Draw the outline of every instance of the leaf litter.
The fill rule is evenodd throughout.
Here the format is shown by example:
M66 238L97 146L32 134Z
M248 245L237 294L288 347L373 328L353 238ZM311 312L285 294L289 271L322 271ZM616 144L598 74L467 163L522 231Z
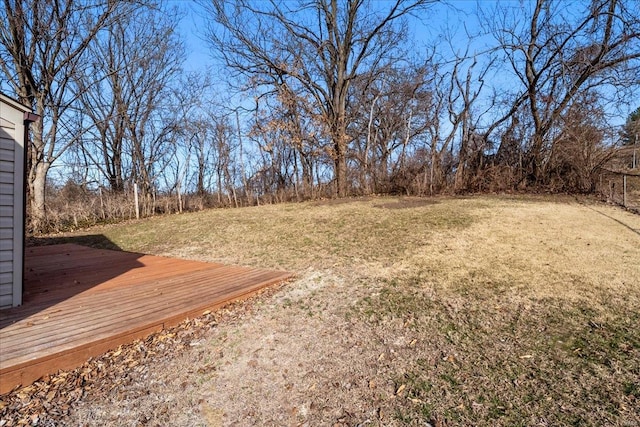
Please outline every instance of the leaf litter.
M164 255L296 270L298 280L231 307L190 321L96 358L74 371L63 372L2 397L0 415L5 425L227 425L442 426L465 425L603 425L639 424L640 342L637 326L640 309L640 248L637 237L609 218L640 228L639 218L604 205L576 203L573 199L505 196L439 200L428 204L413 203L406 209L380 209L375 206L400 203L393 198L359 200L353 203L281 205L153 219L149 227L168 229L189 224L199 236L199 243L148 241L142 234L129 243L134 229L111 227L99 230L126 250L157 246Z

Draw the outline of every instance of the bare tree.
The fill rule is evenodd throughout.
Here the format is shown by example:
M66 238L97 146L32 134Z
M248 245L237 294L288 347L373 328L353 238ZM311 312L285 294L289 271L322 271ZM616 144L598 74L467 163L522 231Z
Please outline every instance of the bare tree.
M193 181L195 181L195 191L198 196L203 197L215 192L218 205L224 204L224 196L233 185L232 180L232 155L234 130L229 119L228 112L224 112L220 106L209 106L209 109L200 109L192 115L188 123L186 131L189 136L189 146L192 152L195 164ZM227 202L231 204L230 197Z
M123 173L138 184L148 214L150 207L150 199L156 176L174 158L175 140L182 137L181 133L186 101L177 96L182 89L175 86L184 56L183 46L176 33L176 23L175 14L151 8L142 8L113 24L91 47L91 66L77 79L82 108L91 119L90 127L99 131L95 142L101 157L95 164L101 164L107 179L116 186L112 189L117 190ZM121 171L123 155L128 159L129 170Z
M509 119L521 106L525 106L533 126L526 154L527 177L533 182L543 181L556 130L564 113L583 93L596 91L605 99L607 91L614 92L619 101L625 94L622 90L637 87L637 76L640 69L640 16L637 11L637 0L593 0L589 2L571 2L552 0L538 0L533 3L499 5L488 13L485 20L512 70L519 87L512 95L511 108L490 127L489 133Z
M208 179L209 171L208 173L209 166L212 161L212 148L209 139L211 124L201 118L190 121L191 133L191 142L194 152L196 163L196 194L202 197L206 195L209 191Z
M613 133L611 128L606 121L606 117L595 93L584 93L573 102L561 118L560 130L554 140L552 152L549 157L549 174L551 183L559 187L561 191L593 192L596 188L598 172L615 153L616 144L611 144Z
M313 106L307 99L294 93L289 87L286 82L282 82L276 93L269 97L264 97L260 107L256 110L249 136L257 145L259 149L261 164L259 168L259 175L254 178L262 181L262 189L275 188L279 191L283 191L284 187L292 187L297 199L303 199L313 196L314 170L315 163L322 157L323 147L323 138L317 136L317 126L313 119Z
M131 10L133 3L102 0L65 0L50 2L35 0L4 0L0 13L0 66L12 90L21 102L32 107L44 119L32 127L32 138L28 153L28 180L32 225L36 229L43 229L46 223L45 192L47 175L51 166L74 142L75 135L70 132L65 133L64 117L74 100L70 88L73 76L83 67L84 54L90 44L102 30L118 20L127 11Z
M228 206L232 204L232 199L237 206L237 197L235 189L236 184L235 181L233 159L233 153L236 148L233 143L235 131L228 115L212 115L210 117L210 134L207 138L212 148L211 154L213 162L217 200L217 204L225 204L223 199L226 194Z
M354 136L353 152L358 165L360 185L364 192L386 192L398 186L393 181L394 176L406 175L404 168L406 159L414 144L424 135L428 127L428 121L432 107L431 80L433 73L424 66L395 66L386 70L373 82L367 77L355 81L353 87L353 100L350 104L360 110L350 113L354 120L351 130Z
M365 72L375 78L376 71L391 63L399 53L399 45L405 33L401 19L435 0L395 1L390 4L384 4L362 0L327 0L290 2L264 1L266 2L212 0L208 7L215 24L210 27L209 36L213 47L227 65L240 75L245 76L253 87L272 87L286 80L295 92L312 98L327 135L331 138L337 195L347 195L347 151L351 138L348 133L348 92L354 79Z
M426 162L428 166L424 171L424 181L429 187L429 194L437 193L452 185L455 191L464 191L469 180L469 174L476 172L469 169L470 162L486 144L478 139L485 138L485 134L480 132L480 119L487 111L487 106L482 112L477 105L485 87L486 76L490 69L492 62L490 58L481 62L476 56L469 57L466 52L461 55L456 55L453 59L441 60L432 64L431 75L428 88L430 94L424 133L429 157Z
M454 184L454 191L461 191L466 189L468 182L470 162L477 167L470 173L476 173L481 165L476 159L481 158L488 144L488 139L478 129L478 125L473 116L473 108L483 90L486 75L490 69L491 63L486 64L480 72L478 76L474 76L474 69L478 62L474 56L472 64L468 66L465 79L458 77L459 69L463 65L463 60L458 60L455 65L451 77L452 83L451 88L460 102L459 110L455 111L456 105L450 105L449 112L452 123L455 127L460 126L461 130L460 144L458 152L458 160Z

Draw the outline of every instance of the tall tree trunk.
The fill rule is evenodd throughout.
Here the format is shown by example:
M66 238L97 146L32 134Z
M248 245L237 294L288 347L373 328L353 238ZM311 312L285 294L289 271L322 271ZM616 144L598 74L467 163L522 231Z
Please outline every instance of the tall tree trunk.
M528 184L539 185L543 180L543 172L541 168L542 150L544 139L541 132L536 132L533 136L533 141L531 150L528 156L528 174L526 178Z
M333 128L332 136L334 148L334 161L336 188L337 197L345 197L348 195L347 180L347 145L348 137L346 131L346 96L335 96L336 103L333 108L337 113L337 118L333 120L335 124Z
M304 154L301 148L299 154L302 167L302 188L303 198L313 198L313 163L309 160L310 156Z
M442 186L442 178L443 174L441 160L438 151L434 148L432 148L431 157L430 180L429 190L431 197L435 193L440 191Z
M345 197L348 195L347 186L347 173L346 152L346 148L344 142L337 141L335 144L335 156L334 163L335 171L336 187L337 197Z
M47 225L46 198L46 180L48 171L50 168L50 163L46 162L40 162L31 169L28 181L29 188L29 192L31 196L30 203L30 218L31 226L34 232L42 232L46 231Z
M33 123L31 130L31 140L28 150L28 166L27 177L29 192L30 217L29 218L32 230L37 233L45 231L47 226L46 197L46 180L51 164L46 158L45 149L44 130L42 119ZM40 117L44 117L45 109L43 100L36 99L36 112Z

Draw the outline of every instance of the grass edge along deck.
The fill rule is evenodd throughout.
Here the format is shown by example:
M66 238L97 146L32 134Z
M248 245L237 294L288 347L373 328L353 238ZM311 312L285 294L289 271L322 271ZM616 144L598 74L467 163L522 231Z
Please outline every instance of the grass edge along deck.
M231 302L246 299L261 289L290 279L293 275L287 272L201 262L85 247L73 244L27 248L25 264L25 303L20 307L0 311L0 394L4 394L20 386L26 386L46 375L80 366L89 359L119 346L175 325L188 318L197 317L207 310L215 310ZM90 305L92 316L101 320L92 331L91 319L87 319L85 310L77 310L81 305ZM42 341L43 336L51 337L49 345L39 345L37 351L30 351L30 342ZM75 316L84 316L77 319L78 325L82 324L83 334L69 327ZM124 299L118 304L101 305L99 301L112 301L119 294ZM105 327L104 316L113 318L112 328ZM118 322L119 318L125 311L129 317L127 322ZM109 275L105 265L113 266L113 274ZM45 258L47 263L36 264ZM2 345L4 336L7 349ZM158 274L162 268L169 269Z

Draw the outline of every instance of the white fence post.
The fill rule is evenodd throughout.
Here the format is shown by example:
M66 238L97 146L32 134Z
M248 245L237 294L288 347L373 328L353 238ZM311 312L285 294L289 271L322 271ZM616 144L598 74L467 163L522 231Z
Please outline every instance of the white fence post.
M136 219L139 219L140 217L139 208L138 193L138 189L137 182L134 182L134 199L135 207Z

